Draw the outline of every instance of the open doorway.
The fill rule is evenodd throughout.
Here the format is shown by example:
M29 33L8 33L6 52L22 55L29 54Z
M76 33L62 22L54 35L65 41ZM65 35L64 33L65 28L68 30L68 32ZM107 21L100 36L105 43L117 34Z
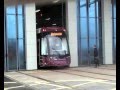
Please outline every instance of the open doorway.
M44 27L61 27L66 29L66 4L65 2L61 0L60 2L51 2L43 4L37 4L36 7L36 30L37 30ZM40 57L41 47L40 49L41 45L40 40L41 40L39 35L37 32L37 64L39 69L40 58L38 57Z

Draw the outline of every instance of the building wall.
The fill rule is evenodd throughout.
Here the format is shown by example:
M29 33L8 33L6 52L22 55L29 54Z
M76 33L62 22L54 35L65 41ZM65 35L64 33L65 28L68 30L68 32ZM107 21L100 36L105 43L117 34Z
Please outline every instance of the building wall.
M78 66L78 50L77 35L77 5L76 0L67 0L66 3L66 12L67 14L66 13L67 17L66 15L67 19L66 23L67 21L67 26L69 37L69 42L70 50L71 58L71 62L70 66L73 67Z
M37 54L36 35L36 27L35 4L26 4L25 7L25 21L26 39L26 65L26 69L29 70L37 69ZM66 19L67 24L67 28L69 36L69 41L71 57L71 62L70 66L73 67L79 66L78 65L78 49L77 32L77 4L76 0L66 0L66 15L67 19ZM103 52L104 60L104 64L113 64L112 46L112 14L111 1L109 0L103 0L102 3L102 26L103 32L102 30L103 35L102 40L103 38Z
M102 0L102 24L103 28L102 26L103 34L103 39L102 37L103 43L103 52L104 60L104 64L113 64L113 54L112 51L113 53L112 46L113 48L112 43L113 43L112 40L112 5L111 7L112 3L111 5L111 0Z
M35 4L33 3L29 4L26 4L25 7L25 38L26 44L25 42L26 52L26 69L28 70L32 70L37 69L37 52L36 37L36 21L35 8Z

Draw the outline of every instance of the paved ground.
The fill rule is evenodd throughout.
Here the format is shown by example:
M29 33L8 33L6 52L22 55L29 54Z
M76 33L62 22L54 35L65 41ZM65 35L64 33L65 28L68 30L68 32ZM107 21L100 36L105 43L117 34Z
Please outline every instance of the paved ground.
M57 69L46 69L30 71L26 71L12 72L5 72L5 76L9 77L21 83L30 87L30 88L34 88L34 90L116 90L116 66L114 65L109 65L105 66L100 66L99 68L89 67L81 67L75 68ZM19 89L15 89L13 90L17 90ZM27 89L23 89L21 90L25 90Z
M6 77L4 77L4 90L34 90L20 83L10 79Z

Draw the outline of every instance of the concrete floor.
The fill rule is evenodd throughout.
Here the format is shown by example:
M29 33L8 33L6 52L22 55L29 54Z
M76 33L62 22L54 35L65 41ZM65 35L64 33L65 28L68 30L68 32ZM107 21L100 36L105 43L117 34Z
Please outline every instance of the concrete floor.
M34 90L29 87L26 87L26 86L20 83L10 79L6 77L4 77L4 90Z
M72 68L68 68L62 69L64 68L58 69L44 69L31 71L27 71L9 72L5 72L5 76L15 80L35 90L116 90L116 65L106 65L102 66L98 67L100 68L88 67L82 67Z

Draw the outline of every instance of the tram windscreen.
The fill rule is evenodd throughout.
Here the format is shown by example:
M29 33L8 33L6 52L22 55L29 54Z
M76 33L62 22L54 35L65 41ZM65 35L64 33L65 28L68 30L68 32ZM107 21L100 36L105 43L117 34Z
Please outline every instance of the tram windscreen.
M41 47L42 51L41 49L41 54L44 55L49 55L47 54L52 55L62 55L60 56L69 54L69 51L68 44L65 32L50 32L48 33L44 33L42 34Z

